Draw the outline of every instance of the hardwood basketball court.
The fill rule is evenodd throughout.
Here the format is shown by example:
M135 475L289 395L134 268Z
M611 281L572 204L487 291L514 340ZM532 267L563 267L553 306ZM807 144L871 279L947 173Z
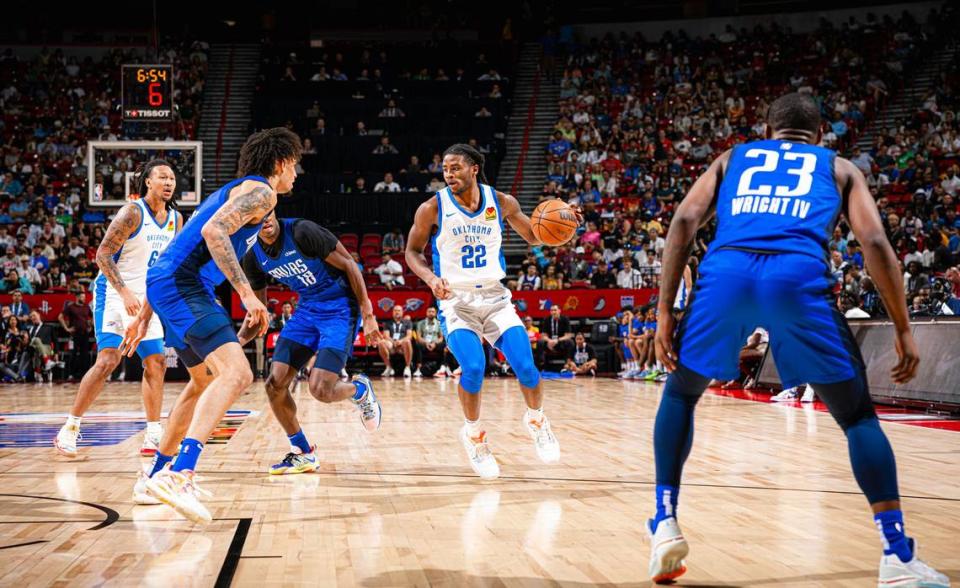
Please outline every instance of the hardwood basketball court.
M297 395L303 429L320 448L321 473L271 477L265 470L288 450L287 440L270 413L262 383L254 384L233 407L242 411L217 433L223 444L209 444L200 462L200 485L215 496L204 501L216 519L207 527L194 526L163 506L134 507L129 498L140 459L139 384L109 384L91 412L110 415L84 418L84 435L102 445L81 448L77 461L57 456L51 443L75 392L75 385L0 386L0 585L367 586L529 586L648 585L645 521L653 509L652 425L661 386L592 378L546 382L546 409L563 449L560 465L540 464L520 421L525 407L515 379L486 380L482 416L503 474L496 482L482 482L471 472L456 435L462 422L454 381L374 381L384 409L383 427L377 434L366 434L351 404L321 405L304 390ZM808 406L784 406L708 394L699 405L693 452L686 467L678 519L692 548L682 586L875 586L881 544L867 505L850 473L844 437L829 415ZM960 576L960 432L885 421L884 428L896 451L908 532L919 539L922 557L956 581ZM165 410L183 384L166 385Z

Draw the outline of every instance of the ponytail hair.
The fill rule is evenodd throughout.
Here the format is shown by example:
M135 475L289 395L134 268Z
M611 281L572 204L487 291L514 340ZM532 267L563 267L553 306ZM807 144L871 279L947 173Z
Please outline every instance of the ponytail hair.
M477 177L480 183L485 184L489 184L484 172L485 156L475 148L468 144L460 143L449 146L444 152L442 156L453 155L458 155L464 157L472 165L477 165L479 169Z

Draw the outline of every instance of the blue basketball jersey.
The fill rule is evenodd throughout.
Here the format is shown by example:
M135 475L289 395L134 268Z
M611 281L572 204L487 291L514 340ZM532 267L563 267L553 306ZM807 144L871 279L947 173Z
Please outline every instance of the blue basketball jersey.
M300 251L294 239L294 225L299 219L278 219L281 229L282 249L277 258L269 256L259 241L255 243L252 250L262 271L299 294L301 304L309 304L315 302L324 302L337 299L354 298L354 294L344 273L340 270L326 263L321 259L307 256Z
M201 232L204 225L228 201L230 190L245 181L252 180L268 184L265 178L258 176L247 176L229 182L213 193L197 208L178 234L160 256L148 272L148 280L171 275L176 282L199 279L210 291L225 280L225 276L213 260ZM239 261L255 242L262 223L247 224L229 237Z
M764 140L736 146L731 153L718 194L716 207L717 221L716 236L709 248L710 252L725 248L770 253L796 253L816 256L822 259L826 256L829 238L842 206L842 198L837 189L834 173L835 151L813 145L777 140Z

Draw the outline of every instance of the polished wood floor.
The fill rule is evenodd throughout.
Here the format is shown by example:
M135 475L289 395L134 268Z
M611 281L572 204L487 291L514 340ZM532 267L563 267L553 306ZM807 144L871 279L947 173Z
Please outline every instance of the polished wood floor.
M85 448L76 462L57 457L52 447L0 447L0 586L192 586L530 586L647 585L648 546L642 523L651 512L653 473L651 434L660 386L600 379L546 382L547 410L563 449L560 465L541 465L521 426L523 400L513 379L486 381L482 416L503 471L501 480L484 484L472 475L456 436L462 420L453 382L396 380L376 383L384 408L383 428L373 436L364 431L351 404L321 405L304 391L297 394L305 431L319 445L324 464L321 473L271 478L265 469L287 451L286 439L269 412L260 382L243 395L234 408L255 410L226 445L208 445L200 462L201 484L215 495L206 501L216 520L205 528L194 526L162 507L133 507L130 498L141 435L135 434L115 445ZM827 413L707 395L698 408L695 446L686 470L679 517L692 549L681 584L694 586L874 586L880 539L849 471L844 438ZM960 433L884 423L897 455L908 531L920 539L923 557L957 581L960 577ZM0 386L0 413L65 412L75 388L67 385ZM118 412L138 409L137 385L110 384L92 411ZM181 384L167 384L167 407ZM0 429L13 426L8 417L0 417ZM37 432L20 424L27 438Z

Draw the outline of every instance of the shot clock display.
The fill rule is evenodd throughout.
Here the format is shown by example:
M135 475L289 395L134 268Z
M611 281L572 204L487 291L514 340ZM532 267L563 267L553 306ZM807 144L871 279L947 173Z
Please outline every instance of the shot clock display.
M124 121L163 122L172 122L173 100L173 66L168 64L164 65L128 65L122 65L122 108Z

